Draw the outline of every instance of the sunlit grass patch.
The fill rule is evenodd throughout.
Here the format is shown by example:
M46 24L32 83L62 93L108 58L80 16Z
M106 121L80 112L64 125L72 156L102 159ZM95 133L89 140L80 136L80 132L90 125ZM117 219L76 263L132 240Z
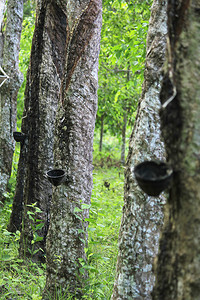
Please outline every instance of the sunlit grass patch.
M88 231L89 233L89 261L90 265L94 266L97 272L90 272L90 284L95 287L94 291L95 299L110 299L112 292L115 274L118 248L118 235L122 213L123 197L123 168L107 168L101 169L94 170L94 185L91 203L90 222Z

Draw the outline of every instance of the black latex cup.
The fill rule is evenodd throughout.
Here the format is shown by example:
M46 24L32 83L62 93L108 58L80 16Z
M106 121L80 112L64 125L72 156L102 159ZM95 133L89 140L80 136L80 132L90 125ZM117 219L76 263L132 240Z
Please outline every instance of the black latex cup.
M166 164L162 162L146 161L145 162L138 164L134 169L135 178L136 178L138 184L143 191L150 196L155 196L155 197L159 196L161 192L168 188L171 184L173 176L173 170Z
M24 133L20 132L13 132L13 136L16 142L23 142L25 140L26 136Z
M65 175L65 171L61 169L54 169L47 172L47 177L50 182L55 186L59 186L64 180Z

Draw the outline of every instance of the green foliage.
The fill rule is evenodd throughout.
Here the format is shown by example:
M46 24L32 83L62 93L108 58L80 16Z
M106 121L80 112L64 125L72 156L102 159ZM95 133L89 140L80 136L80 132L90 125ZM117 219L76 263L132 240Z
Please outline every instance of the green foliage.
M89 226L88 230L89 234L89 240L87 252L88 262L90 267L89 272L90 275L88 288L93 289L93 299L110 299L112 292L114 280L118 246L117 246L119 229L122 212L123 194L123 168L112 168L106 169L96 169L94 172L94 186L91 203L92 202L90 211Z
M30 299L41 299L40 296L43 290L45 282L45 265L40 266L31 262L25 262L18 258L18 252L20 236L20 232L18 230L15 234L8 232L6 228L9 221L11 210L11 199L7 198L7 201L4 206L0 206L0 272L0 299L21 299L25 300Z
M34 11L35 11L36 7L36 0L27 0L25 1L24 2L24 10L23 15L24 13L24 19L32 16Z
M23 114L24 100L24 93L26 85L26 75L29 64L30 54L32 42L32 38L34 30L35 22L35 14L32 10L31 12L30 12L26 14L25 15L22 26L22 31L20 44L19 65L20 70L24 76L24 80L18 94L17 103L17 127L19 131L21 127L21 119ZM28 1L27 4L28 5L31 1Z
M100 57L99 78L99 107L97 115L97 127L99 127L102 115L105 123L112 134L121 134L124 112L128 115L129 124L132 124L134 120L134 112L136 109L138 100L141 93L146 49L146 37L148 26L148 22L150 15L150 5L152 1L147 1L103 0L103 20Z
M43 240L43 237L42 237L38 235L38 231L42 229L44 226L44 222L40 219L38 219L36 214L41 213L42 213L41 209L36 206L37 202L34 203L26 206L30 209L26 211L29 219L33 237L31 243L31 248L28 248L28 250L32 258L37 252L42 251L44 251L40 248L38 249L34 249L37 247L35 247L36 243ZM22 223L22 228L23 226L23 221Z
M7 194L6 198L8 198L13 199L15 191L16 182L17 170L19 157L20 151L20 147L19 143L16 143L15 147L15 151L13 155L12 170L8 185L8 188L9 192Z
M42 299L41 295L44 287L45 281L45 270L42 266L29 262L29 264L26 264L22 261L24 260L17 259L4 262L1 261L0 276L0 299L23 299L21 300L33 299L31 300L38 299L36 300Z
M109 299L112 292L117 254L117 247L118 233L120 224L123 198L123 169L119 168L98 168L94 170L94 187L92 197L90 211L88 234L89 234L89 242L87 248L85 249L88 261L80 260L81 268L82 272L89 271L89 278L85 286L83 299ZM6 229L11 211L11 203L7 201L4 207L0 208L0 279L0 299L16 298L25 299L41 299L42 293L45 283L45 265L40 266L32 263L31 261L23 261L18 259L18 252L20 233L13 234L9 233ZM82 203L81 207L76 209L74 213L79 217L79 212L90 207ZM38 208L34 205L30 209L28 215L35 220L35 210ZM67 300L74 298L65 293L65 297L61 292L58 299ZM109 189L104 185L105 181L110 183ZM42 222L36 222L33 230L36 230L36 227ZM33 245L37 241L33 240Z
M79 220L83 221L81 215L84 209L90 209L90 214L89 218L84 220L89 222L89 226L87 231L88 237L88 244L85 250L87 259L86 262L83 258L79 258L79 271L81 275L89 274L88 278L84 283L84 288L82 292L85 299L110 299L113 287L117 254L117 246L119 227L121 218L123 197L123 168L109 168L99 169L97 168L94 173L93 181L94 187L91 201L91 205L83 204L79 207L75 207L74 214ZM79 229L80 239L85 246L86 233L83 228Z
M121 159L121 136L111 135L111 134L107 126L104 126L107 130L104 136L103 143L103 148L101 152L99 152L99 138L100 134L99 129L95 130L93 148L94 148L93 159L93 163L95 167L106 167L104 166L111 167L117 167L121 166L120 157ZM126 156L128 152L128 144L126 144ZM127 133L129 136L131 132L130 128Z

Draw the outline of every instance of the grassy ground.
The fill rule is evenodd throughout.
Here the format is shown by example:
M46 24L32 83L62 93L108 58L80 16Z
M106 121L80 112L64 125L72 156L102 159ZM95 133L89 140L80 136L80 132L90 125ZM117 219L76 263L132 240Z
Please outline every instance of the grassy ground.
M91 264L94 268L95 272L90 274L90 284L95 286L96 299L110 299L112 292L115 270L117 255L117 246L119 227L121 219L123 192L123 173L121 169L115 167L108 169L96 169L94 175L94 186L92 198L91 215L91 222L89 228L89 252Z
M118 146L113 146L113 140L108 139L104 146L104 153L99 154L97 150L98 146L96 141L94 156L94 165L95 165L93 177L94 181L90 213L90 223L88 231L89 242L86 250L89 264L85 267L89 270L89 279L85 293L87 294L84 299L110 299L112 293L117 255L117 248L118 235L122 211L123 199L123 168L119 167L118 163L120 150ZM11 211L15 180L16 168L16 162L13 165L13 175L10 182L11 188L11 192L7 194L7 200L4 206L0 206L0 299L9 299L40 300L45 283L45 264L39 265L31 262L25 263L18 257L18 250L20 233L18 232L14 235L9 233L6 229ZM59 299L72 299L64 297Z

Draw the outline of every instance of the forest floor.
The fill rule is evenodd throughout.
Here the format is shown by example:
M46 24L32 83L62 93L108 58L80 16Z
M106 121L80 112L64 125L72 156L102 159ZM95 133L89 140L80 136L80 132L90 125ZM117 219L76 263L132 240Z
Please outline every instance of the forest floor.
M90 222L88 230L88 237L89 241L87 251L88 263L83 267L89 271L89 279L85 286L85 295L84 299L111 299L115 274L118 246L117 247L120 223L122 214L123 198L124 170L114 158L107 151L107 155L96 155L94 162L94 167L93 177L94 181L90 212ZM38 300L42 299L42 293L45 283L45 264L39 265L30 261L25 263L18 255L20 232L13 234L7 231L7 227L12 207L12 202L14 190L7 194L7 200L4 206L0 206L0 299L7 299ZM68 300L73 298L67 296L58 299ZM11 184L15 180L11 178Z

